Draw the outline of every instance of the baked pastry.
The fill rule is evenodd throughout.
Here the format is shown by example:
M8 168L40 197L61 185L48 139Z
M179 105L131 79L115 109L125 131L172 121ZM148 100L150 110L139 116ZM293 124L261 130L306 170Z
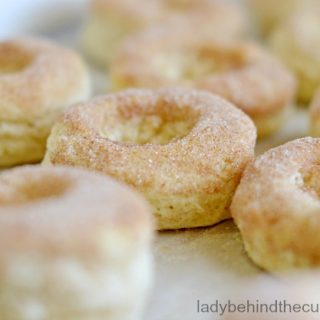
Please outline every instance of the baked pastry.
M2 245L0 251L0 294L1 318L18 320L35 319L75 319L88 320L96 319L125 320L141 320L141 310L150 287L151 271L150 247L153 227L149 209L144 200L128 188L106 177L75 168L28 166L9 170L0 174L0 241Z
M320 57L319 53L320 47L320 22L319 18L320 12L320 3L318 3L314 10L302 11L291 17L276 28L270 38L270 44L273 50L296 75L298 79L298 101L303 104L308 104L314 95L320 84Z
M246 168L232 202L231 209L232 215L242 235L246 249L251 259L259 266L271 272L282 272L291 269L297 269L315 267L320 267L320 239L318 231L320 226L319 177L320 139L308 137L292 141L274 149L269 150Z
M287 110L293 99L295 92L295 80L292 74L274 57L259 45L241 41L218 41L208 37L196 34L191 35L182 28L176 27L158 27L139 34L127 40L118 53L111 67L111 80L113 89L117 90L130 87L150 87L155 88L172 85L188 87L206 90L224 97L240 108L252 118L257 127L259 137L267 136L275 132L282 124Z
M84 47L89 56L97 63L101 65L108 66L112 60L120 44L127 36L132 34L139 30L143 29L160 22L166 22L178 21L191 32L194 25L213 36L233 37L238 37L245 33L247 28L247 24L244 13L240 6L233 4L215 0L110 0L91 0L87 25L84 31Z
M230 217L229 206L243 170L247 163L253 158L256 135L255 127L249 118L239 110L224 100L209 93L196 91L173 89L167 89L158 91L144 90L130 90L97 98L87 103L79 104L67 110L63 117L55 124L47 145L47 152L44 163L57 165L62 164L72 166L83 167L110 175L134 187L145 195L152 205L158 229L178 229L211 225Z
M260 30L263 35L267 35L275 29L284 20L288 18L292 15L296 13L306 9L316 4L318 0L283 0L279 1L275 0L246 0L249 9L252 13L254 19Z
M83 62L77 54L69 50L43 40L35 39L18 39L0 42L0 167L40 161L44 156L46 140L57 116L68 106L73 103L79 102L88 98L90 92L89 77Z
M320 137L320 90L318 90L318 91L315 95L313 100L311 104L310 111L310 131L311 135L316 137Z

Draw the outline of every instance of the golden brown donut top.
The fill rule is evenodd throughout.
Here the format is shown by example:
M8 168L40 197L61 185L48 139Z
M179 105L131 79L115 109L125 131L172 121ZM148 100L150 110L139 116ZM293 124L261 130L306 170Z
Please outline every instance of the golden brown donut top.
M289 142L279 147L267 151L264 155L260 156L246 168L239 186L234 197L231 209L233 215L240 227L245 226L248 230L258 224L267 226L270 222L274 224L289 223L294 218L302 218L310 213L320 212L320 203L319 201L320 189L319 183L320 171L319 161L320 157L320 139L307 137ZM320 220L313 222L320 225Z
M76 105L67 110L53 129L48 145L48 155L51 163L60 163L84 166L116 176L143 191L152 189L156 192L174 192L178 194L190 194L190 190L196 190L199 183L203 188L205 178L212 185L211 175L229 175L224 170L228 163L233 169L239 167L252 156L256 138L256 130L251 120L242 112L221 98L208 93L184 89L141 90L136 89L99 97L89 102ZM165 139L160 138L164 132ZM147 132L152 135L143 136ZM174 134L170 131L174 128Z
M0 42L0 119L4 121L26 121L31 120L40 115L56 111L65 107L71 102L76 100L80 101L82 97L88 95L89 87L89 81L85 67L79 56L71 51L58 46L43 40L27 38Z

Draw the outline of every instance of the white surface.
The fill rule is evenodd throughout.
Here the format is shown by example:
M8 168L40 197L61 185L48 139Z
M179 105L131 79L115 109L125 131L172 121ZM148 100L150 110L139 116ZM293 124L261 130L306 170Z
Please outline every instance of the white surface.
M214 302L237 279L253 276L263 272L250 263L244 252L240 236L233 223L229 221L214 227L185 231L160 233L157 237L155 245L156 275L155 287L150 301L145 319L152 320L194 320L219 319L213 314L205 315L196 313L196 304L198 299L206 303ZM20 0L4 2L0 1L0 38L30 33L46 35L68 46L79 47L79 33L85 5L85 1L79 0L34 0ZM258 153L284 142L307 134L307 119L305 111L300 110L294 112L281 132L272 138L261 142L256 149ZM93 69L95 92L103 92L106 82L104 73Z

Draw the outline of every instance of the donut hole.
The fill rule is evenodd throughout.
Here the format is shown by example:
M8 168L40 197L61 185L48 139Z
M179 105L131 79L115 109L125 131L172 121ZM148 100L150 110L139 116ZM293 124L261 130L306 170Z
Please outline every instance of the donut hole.
M8 74L20 72L24 70L31 62L32 60L31 55L16 47L10 44L0 44L0 75L3 74Z
M314 165L309 168L302 171L303 183L303 189L308 192L312 194L314 196L318 198L320 198L320 165Z
M179 108L173 105L165 103L160 103L155 106L146 106L146 108L139 108L139 106L126 106L118 109L117 119L108 118L105 123L102 134L105 137L110 140L118 142L139 144L143 145L149 143L163 145L180 139L186 136L190 132L197 122L199 117L199 113L188 107Z
M175 50L169 50L156 56L153 63L155 68L162 74L171 80L194 80L212 75L236 70L244 67L247 63L247 58L241 50L216 48L203 46L193 48L183 48Z
M20 176L13 175L11 179L0 180L0 205L21 205L31 203L48 199L60 197L67 192L71 185L71 182L63 176L55 176L48 174L44 175L40 174L42 175L36 176L27 175L29 176L18 175Z

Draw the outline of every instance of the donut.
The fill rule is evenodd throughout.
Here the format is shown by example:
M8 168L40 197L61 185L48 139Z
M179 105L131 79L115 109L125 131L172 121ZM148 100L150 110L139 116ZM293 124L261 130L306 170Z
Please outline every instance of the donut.
M15 168L0 173L0 237L2 245L0 251L0 294L1 318L18 320L35 319L82 319L139 320L151 280L151 262L150 247L152 236L152 216L147 205L143 199L125 186L109 178L80 169L63 167L44 167L38 165Z
M319 272L306 273L290 275L283 275L280 279L276 279L269 276L261 276L235 282L219 300L222 305L227 305L223 315L218 319L225 320L317 320L319 317L319 289L318 284L319 276Z
M320 3L319 3L315 10L309 10L297 13L278 26L271 35L269 42L273 50L296 75L299 83L297 97L300 103L305 104L309 104L317 89L320 85L320 57L319 53L320 47L320 22L319 18L320 12Z
M313 100L310 109L310 131L311 135L316 137L320 137L320 91L319 89Z
M319 218L320 206L319 198L320 190L318 181L319 177L320 139L308 137L292 141L276 148L270 150L247 166L232 202L231 213L242 235L246 250L251 259L259 266L268 271L277 273L297 269L319 267L320 263L320 241L319 232L320 222Z
M67 110L54 127L48 141L44 164L78 166L105 173L132 186L144 194L152 205L158 230L187 228L211 225L230 217L229 206L244 167L253 158L256 135L256 130L250 119L238 109L222 99L206 92L170 88L159 90L133 89L96 98L87 103L80 103Z
M275 0L246 0L249 10L253 13L254 22L256 22L263 36L267 36L269 34L284 20L288 18L295 13L305 9L312 6L317 3L318 0L283 0L279 1Z
M90 91L88 73L81 59L76 53L43 40L31 38L0 41L0 167L4 167L40 161L44 157L46 141L56 117L69 105L88 98Z
M117 90L130 87L151 87L155 88L172 85L190 87L211 92L220 95L235 104L251 117L257 126L259 137L263 137L275 132L281 126L286 112L294 97L295 81L292 74L282 66L280 62L258 45L243 41L219 41L197 34L193 36L176 26L176 28L168 27L157 27L134 36L127 40L120 49L111 66L111 79L113 90Z
M197 25L204 33L204 29L213 36L221 36L221 32L224 37L237 37L241 36L246 32L247 24L243 10L240 6L233 4L215 0L139 0L90 0L89 17L84 31L83 42L83 46L89 57L95 62L101 66L109 66L121 42L128 36L138 31L160 22L178 21L191 31L192 26Z

